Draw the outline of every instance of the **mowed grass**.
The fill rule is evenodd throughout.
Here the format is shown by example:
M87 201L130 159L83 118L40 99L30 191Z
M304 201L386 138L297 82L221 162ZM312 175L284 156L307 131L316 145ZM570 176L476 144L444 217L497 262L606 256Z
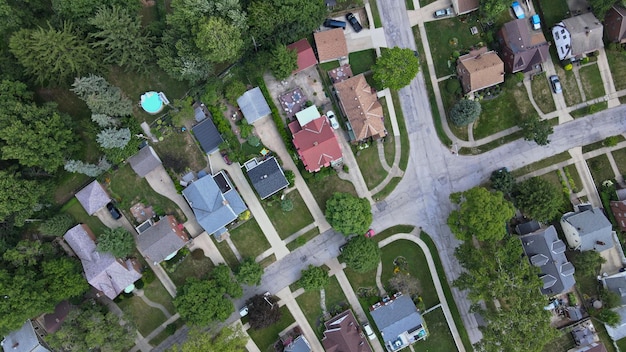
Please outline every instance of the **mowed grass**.
M587 100L589 100L601 97L605 95L605 92L601 76L597 64L593 64L586 66L579 69L579 73L582 85L583 90L585 94Z
M74 197L67 202L60 211L68 214L72 216L76 223L76 224L81 223L86 224L93 232L97 236L102 233L107 227L95 216L89 216L82 206L79 202L77 198Z
M175 308L172 302L173 298L163 286L160 280L156 279L149 284L145 285L143 289L145 297L152 301L156 303L162 304L171 314L175 314Z
M319 340L323 337L324 324L323 313L321 306L320 295L319 290L305 292L297 297L296 300L306 317L308 322L315 332ZM327 311L331 311L335 307L342 307L347 305L347 300L336 278L334 276L330 278L330 283L325 289L325 306Z
M553 156L539 161L525 166L521 168L511 171L512 175L516 178L530 173L537 170L571 159L571 155L567 152L564 152Z
M484 39L479 36L473 36L470 31L470 27L474 26L475 21L468 20L464 23L457 18L450 18L425 23L428 39L435 68L435 73L437 77L443 77L455 73L454 68L454 60L452 57L453 51L462 51L471 47ZM454 37L459 44L454 45Z
M143 336L147 336L160 325L168 319L161 310L150 307L137 296L133 296L131 297L125 297L117 302L117 304L123 312L129 315L139 331Z
M608 49L605 50L607 57L608 62L611 69L611 73L616 90L626 89L626 53Z
M286 245L289 250L293 251L303 245L310 240L320 234L318 226L314 228L301 235L297 238Z
M481 139L489 136L493 134L518 125L527 117L537 113L531 104L526 90L522 84L518 85L513 77L507 77L504 84L501 95L496 98L491 100L481 102L482 110L480 117L474 123L474 136L475 140Z
M395 225L380 232L376 234L373 238L376 242L379 242L389 237L399 233L410 233L416 228L412 225Z
M458 80L456 77L452 77L446 80L439 82L439 87L448 125L452 133L458 138L466 141L469 139L468 128L467 126L457 126L451 121L449 117L449 113L452 108L461 98L450 92L445 88L449 80Z
M569 17L569 11L566 0L538 0L539 6L542 12L542 19L546 27L546 28L550 28L565 18Z
M251 329L247 331L250 336L260 350L262 352L274 351L272 347L273 345L279 338L278 334L290 325L295 321L292 315L286 306L280 307L281 315L280 321L266 328L257 330Z
M387 129L388 133L384 140L383 144L384 150L385 160L390 168L393 164L395 153L395 137L393 131L389 113L389 109L385 96L378 99L383 108L384 120L384 124ZM395 111L395 105L394 108Z
M587 163L591 172L595 185L599 188L602 182L606 180L611 180L615 178L614 173L610 165L608 158L605 153L596 157L589 159L587 159Z
M562 93L567 106L570 106L578 104L582 102L582 97L573 71L568 71L564 70L560 63L556 50L552 45L550 49L551 58L554 64L555 71L561 83L563 92Z
M376 51L373 49L368 49L366 50L349 53L349 58L350 66L354 76L369 71L376 61Z
M572 348L576 347L575 342L570 332L563 331L559 336L544 346L543 352L548 352L567 351Z
M552 92L548 79L545 74L541 74L543 75L534 76L531 82L531 89L534 101L542 112L545 114L555 111L556 109L553 97Z
M322 211L325 211L326 201L331 198L333 193L338 192L349 193L355 196L358 196L356 191L351 182L340 179L334 172L332 174L321 179L317 179L313 177L309 179L304 178L307 182L310 190Z
M291 200L293 206L293 210L286 212L282 210L281 201L267 202L269 201L262 201L262 204L267 214L282 240L305 227L314 221L314 220L297 189L290 192L285 196L285 200Z
M380 161L377 144L379 142L371 142L369 147L361 150L354 148L355 154L355 158L357 162L368 189L372 189L383 181L388 174L383 167Z
M395 110L398 126L400 132L401 150L401 154L399 164L399 168L402 170L406 170L408 164L409 156L409 149L410 149L408 132L407 131L403 113L399 99L398 92L393 90L391 90L392 99Z
M186 256L181 263L177 266L175 271L171 273L168 273L173 282L178 286L183 285L190 276L198 279L204 279L208 277L209 273L214 266L210 258L206 257L203 251L198 249ZM176 261L176 258L171 259Z
M245 223L230 231L232 241L243 258L248 257L255 258L266 250L270 248L270 245L255 219L250 219Z
M626 175L626 149L622 148L624 149L621 149L615 150L611 152L615 161L619 171L621 175Z
M218 243L212 235L211 237L215 244L218 249L218 250L226 262L226 263L231 269L235 269L239 265L239 261L237 259L235 255L226 241L219 242Z
M417 351L442 352L448 352L457 351L456 345L442 310L440 307L422 316L423 317L429 334L426 340L418 341L414 346Z

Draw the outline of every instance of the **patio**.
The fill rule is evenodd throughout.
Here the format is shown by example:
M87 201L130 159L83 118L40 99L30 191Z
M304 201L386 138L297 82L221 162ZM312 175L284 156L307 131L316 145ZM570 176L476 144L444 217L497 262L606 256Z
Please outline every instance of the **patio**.
M137 223L142 223L149 219L150 219L155 216L152 206L148 207L147 207L142 203L137 203L131 207L130 210Z
M333 84L336 83L341 82L350 78L354 75L351 69L351 66L346 64L332 70L328 71L328 74Z
M303 109L307 100L299 87L293 90L280 96L279 97L280 104L288 118L291 120L295 115L295 114Z

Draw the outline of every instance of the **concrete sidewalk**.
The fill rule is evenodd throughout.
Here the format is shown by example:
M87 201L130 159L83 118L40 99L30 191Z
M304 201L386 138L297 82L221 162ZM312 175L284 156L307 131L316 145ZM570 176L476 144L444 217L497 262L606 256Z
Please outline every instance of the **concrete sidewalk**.
M312 351L322 351L324 350L314 331L308 322L304 314L293 296L291 291L288 286L281 290L275 294L282 301L281 303L287 307L296 321L310 345Z

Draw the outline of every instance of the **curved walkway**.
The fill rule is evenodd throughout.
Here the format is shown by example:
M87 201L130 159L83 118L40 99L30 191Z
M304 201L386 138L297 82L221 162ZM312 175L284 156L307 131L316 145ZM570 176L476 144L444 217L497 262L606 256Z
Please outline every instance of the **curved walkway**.
M422 250L426 258L436 291L447 323L456 345L458 351L462 352L466 351L448 305L442 286L440 279L438 275L434 261L429 249L424 241L419 238L420 230L416 229L410 233L412 234L402 233L393 235L379 242L379 247L381 248L397 240L406 240L411 241L419 246Z
M146 304L151 307L161 310L168 319L172 316L168 310L162 305L158 303L152 301L148 298L145 296L144 291L143 289L137 289L133 291L133 294L140 298Z

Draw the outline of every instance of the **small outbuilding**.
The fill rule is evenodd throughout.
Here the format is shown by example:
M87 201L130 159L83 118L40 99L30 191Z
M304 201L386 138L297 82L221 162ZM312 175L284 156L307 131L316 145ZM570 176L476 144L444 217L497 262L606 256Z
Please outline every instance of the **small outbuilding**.
M246 92L236 100L247 122L251 124L260 119L271 114L271 111L267 102L260 88L256 87Z

